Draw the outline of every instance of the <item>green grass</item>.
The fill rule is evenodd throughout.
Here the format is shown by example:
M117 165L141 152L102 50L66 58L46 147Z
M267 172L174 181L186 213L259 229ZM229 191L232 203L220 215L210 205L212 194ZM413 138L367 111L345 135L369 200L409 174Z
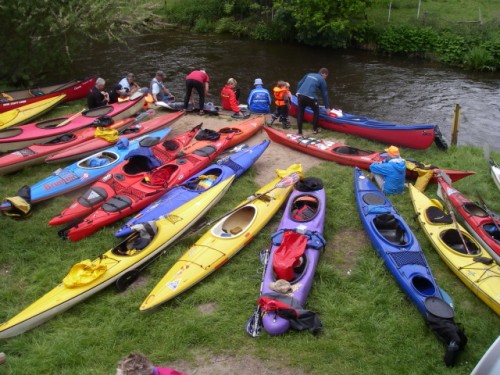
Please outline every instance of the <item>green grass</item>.
M413 23L417 22L422 23L430 23L444 27L459 23L464 23L472 25L478 20L484 23L491 22L500 22L500 5L498 2L489 0L422 0L420 3L420 12L418 9L419 0L377 0L373 6L367 10L368 19L382 25L388 22L395 25ZM389 18L389 4L392 4Z
M353 168L324 162L305 173L324 180L328 196L325 235L328 245L320 260L307 307L319 313L324 325L324 332L316 337L306 332L290 332L280 337L271 337L264 332L258 339L249 339L244 330L245 322L255 309L260 283L261 271L258 252L267 246L271 234L279 222L281 213L234 259L197 286L151 313L140 313L138 308L147 294L170 266L197 237L189 238L172 248L142 274L140 280L123 293L117 293L112 286L40 326L19 336L0 342L0 350L8 354L8 362L0 368L1 374L29 374L35 369L39 374L113 374L117 360L132 350L141 350L156 363L175 364L178 360L193 364L201 352L206 356L231 355L238 357L250 354L263 360L279 359L280 363L301 369L309 374L468 374L498 334L499 317L468 290L440 259L412 218L414 214L407 192L390 198L415 231L438 283L452 296L456 306L456 321L464 326L469 342L454 370L446 369L442 360L445 351L415 308L400 291L367 239L357 214L353 193ZM30 219L19 222L0 216L3 235L0 244L0 321L10 318L59 283L75 262L95 257L117 243L113 233L119 223L77 243L59 240L55 228L47 227L48 220L64 208L77 196L78 192L37 204ZM499 192L491 179L482 149L471 147L454 147L443 153L433 146L423 151L403 149L403 155L452 169L475 170L477 174L455 183L456 188L473 198L478 190L494 211L500 211ZM252 169L234 184L209 215L212 219L231 209L258 188L254 180L256 170ZM43 165L23 170L11 176L0 176L0 197L13 195L21 185L34 183L54 170L57 166ZM343 135L348 145L380 150L380 144ZM213 312L201 313L199 307L205 304L214 304ZM78 103L60 111L75 112L82 106ZM426 193L435 197L435 186L429 186ZM323 131L323 137L338 135ZM500 161L500 154L493 153L494 157Z

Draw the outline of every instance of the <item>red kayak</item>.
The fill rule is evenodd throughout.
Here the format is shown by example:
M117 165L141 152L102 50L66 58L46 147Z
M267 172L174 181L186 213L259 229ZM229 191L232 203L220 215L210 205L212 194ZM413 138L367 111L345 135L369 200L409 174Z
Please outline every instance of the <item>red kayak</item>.
M49 225L59 225L71 223L88 215L100 207L106 201L111 197L126 190L130 186L143 180L151 170L167 163L177 157L179 152L185 145L189 143L198 132L201 126L199 125L187 132L186 132L164 142L156 144L141 144L138 150L132 150L133 154L128 154L123 162L114 167L111 171L95 183L83 194L69 206L58 215L53 218L49 221Z
M500 264L500 221L483 203L483 207L468 198L456 189L451 186L440 174L438 180L439 187L438 194L442 199L449 202L453 208L458 214L462 222L468 231L488 252L497 263Z
M43 143L56 138L62 135L90 125L97 119L103 116L111 117L115 121L131 117L141 109L144 101L144 93L137 92L133 95L133 99L123 102L95 108L62 117L24 125L16 127L0 130L0 152L4 152L16 150L27 147L36 143Z
M64 163L83 158L92 154L103 150L111 146L109 142L102 138L94 138L86 141L60 151L45 159L45 163ZM181 112L176 112L148 120L138 124L133 124L124 128L119 131L119 138L133 139L143 135L157 130L172 123L181 117L185 113Z
M319 116L319 126L331 130L343 133L350 134L391 145L395 145L415 149L425 149L431 146L434 141L440 149L447 149L447 145L440 131L438 125L428 124L407 125L388 123L360 116L344 113L335 114L335 113L326 114L324 107L321 106ZM296 96L292 95L290 111L291 116L297 117L298 113L298 101ZM304 115L304 120L311 123L313 119L313 113L310 108L306 108Z
M257 133L263 126L265 120L263 115L258 117L244 120L230 125L226 127L221 128L217 131L206 129L200 131L200 135L194 138L199 139L202 132L206 132L208 136L215 135L215 138L219 139L231 134L232 137L226 147L227 148L233 147L245 141ZM205 140L195 140L186 147L184 148L183 152L189 153L201 147L205 144Z
M65 94L64 102L85 98L90 89L95 85L96 78L92 77L81 80L73 80L65 83L45 86L32 87L27 89L7 91L0 93L0 113L14 109L24 105L31 104L46 99Z
M264 127L264 129L272 141L320 158L336 162L340 164L354 166L367 170L372 163L382 161L384 158L380 152L365 150L350 146L344 144L323 139L303 137L295 134L288 133L269 127ZM443 170L449 175L453 182L476 173L472 171ZM407 178L416 180L418 176L416 172L407 169ZM430 182L437 183L436 173L434 175Z
M60 232L60 235L73 241L77 241L95 232L100 228L141 210L153 202L171 188L179 185L193 175L206 167L226 148L232 136L231 134L222 138L216 142L184 155L160 167L149 172L139 180L134 178L121 181L121 188L115 190L113 195L104 202L101 207L94 211L81 222L67 230Z
M9 153L0 157L0 175L14 172L22 169L26 167L42 163L49 157L61 150L66 149L84 142L93 139L96 131L96 127L85 127L72 133L63 135L51 141L40 144L35 144L23 149ZM120 129L128 125L135 120L133 118L116 121L105 129Z

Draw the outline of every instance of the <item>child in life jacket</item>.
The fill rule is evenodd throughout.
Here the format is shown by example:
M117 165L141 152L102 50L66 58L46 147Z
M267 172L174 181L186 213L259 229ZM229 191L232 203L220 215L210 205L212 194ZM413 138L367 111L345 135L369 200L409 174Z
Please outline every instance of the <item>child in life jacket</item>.
M275 99L276 111L272 116L271 127L275 120L279 119L282 124L283 129L287 129L291 127L288 117L288 111L290 106L291 96L289 89L290 86L289 83L279 80L273 90L273 94Z

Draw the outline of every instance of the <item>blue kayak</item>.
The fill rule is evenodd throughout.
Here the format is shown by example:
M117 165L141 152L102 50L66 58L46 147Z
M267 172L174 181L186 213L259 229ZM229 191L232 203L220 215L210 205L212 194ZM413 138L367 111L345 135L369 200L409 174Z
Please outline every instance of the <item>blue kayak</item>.
M128 235L135 231L131 228L135 225L157 220L168 215L172 211L191 200L210 188L218 184L233 175L237 178L249 169L267 148L270 142L268 139L261 143L244 149L232 155L226 157L209 166L189 179L180 186L174 187L157 200L148 206L136 215L119 229L115 234L116 238Z
M389 200L359 168L355 167L354 176L354 191L359 215L372 244L401 288L415 305L424 318L439 338L448 345L448 351L445 356L446 365L452 365L459 350L465 346L467 339L453 321L454 311L451 303L447 302L449 298L445 292L441 290L433 276L424 254L416 238L409 227ZM449 333L443 326L453 327Z
M124 158L130 151L139 147L142 140L146 138L156 139L160 140L165 138L172 129L166 128L145 135L129 142L127 147L120 146L118 143L114 146L80 160L62 169L58 169L49 176L31 186L30 188L32 204L38 202L78 189L95 181L107 173L115 166L124 160ZM6 210L12 207L9 202L5 202L0 205L0 210Z

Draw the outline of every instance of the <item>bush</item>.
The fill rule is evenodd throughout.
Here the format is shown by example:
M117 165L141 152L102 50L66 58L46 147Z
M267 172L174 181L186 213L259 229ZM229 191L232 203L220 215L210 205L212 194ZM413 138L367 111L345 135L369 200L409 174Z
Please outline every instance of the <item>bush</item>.
M402 26L398 26L394 27L389 27L381 32L377 40L379 50L391 54L401 54L424 57L435 49L437 38L437 34L433 29L426 27Z
M489 51L482 47L477 46L472 48L469 52L465 54L464 59L464 65L467 69L471 70L484 71L495 71L496 69L494 60L492 56Z

